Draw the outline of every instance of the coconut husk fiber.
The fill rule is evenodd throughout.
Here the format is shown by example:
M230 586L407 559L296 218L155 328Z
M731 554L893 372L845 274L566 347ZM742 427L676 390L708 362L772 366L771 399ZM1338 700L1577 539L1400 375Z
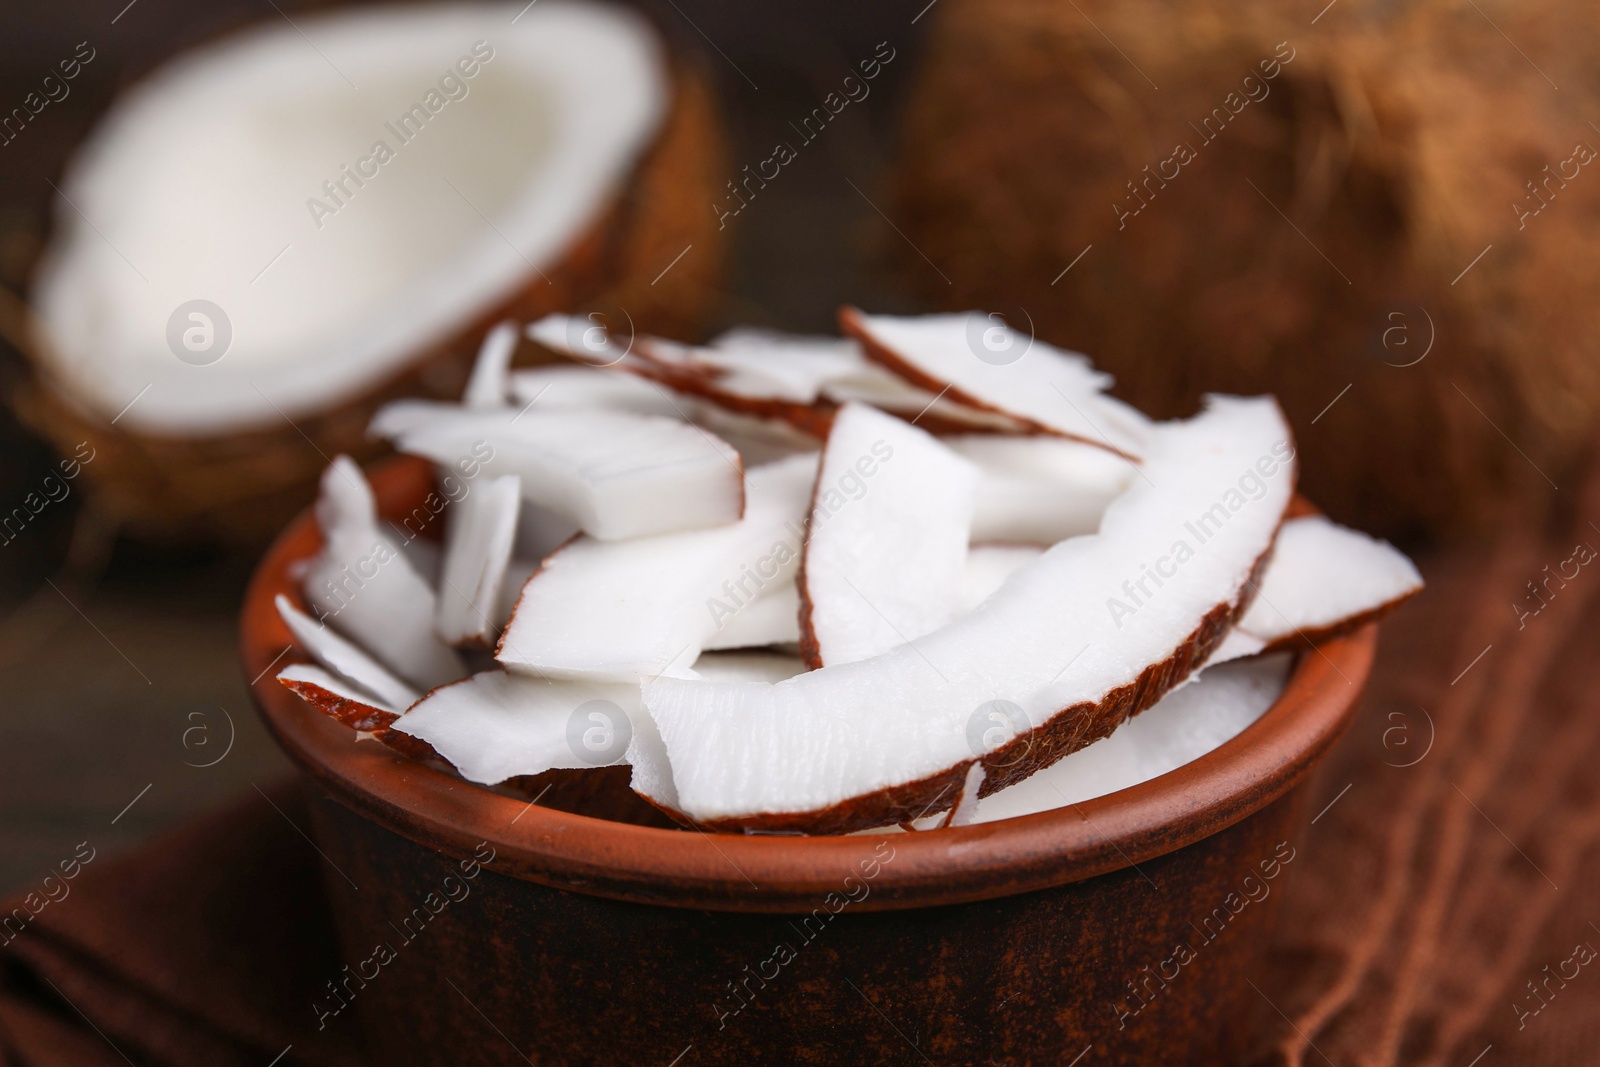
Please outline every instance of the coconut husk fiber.
M726 248L705 205L713 200L725 169L727 141L709 81L697 66L683 62L674 69L672 103L656 140L612 201L560 262L533 273L510 299L481 313L452 339L418 353L363 394L274 427L208 436L182 437L128 432L79 406L49 379L27 311L12 299L0 308L6 335L29 357L35 375L13 392L12 403L21 420L69 457L86 441L94 456L81 470L100 504L127 535L157 543L216 541L252 546L263 543L314 496L316 479L331 457L343 452L364 463L386 450L364 432L375 409L398 396L458 397L484 332L502 318L529 321L552 312L588 308L625 309L638 330L673 336L695 336L719 299ZM519 362L541 359L534 345L522 345ZM691 243L695 250L663 275L662 270Z
M1191 412L1204 392L1276 393L1299 434L1306 493L1335 518L1386 533L1462 530L1503 516L1509 493L1566 485L1586 452L1600 403L1600 342L1584 323L1600 292L1600 170L1573 157L1600 147L1587 107L1600 45L1591 15L1570 4L1392 4L1355 0L1300 5L1088 0L948 0L933 11L930 43L904 123L888 213L907 238L884 236L925 296L945 308L998 309L1045 340L1081 350L1118 377L1118 393L1161 418Z

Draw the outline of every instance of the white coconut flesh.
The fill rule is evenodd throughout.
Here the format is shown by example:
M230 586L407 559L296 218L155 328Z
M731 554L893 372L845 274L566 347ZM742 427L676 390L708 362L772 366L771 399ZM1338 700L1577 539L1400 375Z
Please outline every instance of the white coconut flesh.
M1257 720L1275 702L1286 684L1292 659L1289 654L1276 654L1205 668L1193 683L1180 687L1106 737L1071 754L1022 781L985 797L979 805L975 821L983 823L1064 807L1125 789L1174 770L1220 747Z
M469 379L464 388L461 400L463 406L476 409L491 409L505 406L509 399L509 381L510 365L519 340L519 331L515 322L505 320L492 328L485 336Z
M1014 418L1045 431L1099 445L1131 457L1144 454L1151 424L1141 413L1104 393L1112 383L1110 376L1093 369L1086 357L1048 345L1015 331L997 316L972 313L908 317L869 315L847 308L840 316L845 329L861 340L868 354L914 384L948 394L954 401Z
M825 384L878 370L864 360L857 346L847 339L790 335L741 327L721 335L703 348L653 338L642 339L641 350L649 359L714 379L717 390L749 399L811 404L817 401Z
M403 710L420 697L420 692L404 682L357 645L295 608L287 597L280 594L275 600L275 606L297 644L330 671L334 672L360 691L371 695L363 699L377 699L386 710Z
M645 20L619 7L548 0L530 8L515 2L384 7L265 23L171 61L121 97L73 159L62 181L54 237L40 264L33 301L44 322L49 367L70 397L126 429L180 436L279 424L365 393L557 264L614 200L659 127L670 85L659 41ZM202 298L221 308L232 336L224 357L205 366L179 360L169 346L169 321L181 306ZM178 316L198 346L223 324Z
M1423 581L1412 561L1386 542L1336 524L1322 516L1305 516L1285 523L1249 611L1239 623L1239 629L1272 646L1298 638L1313 639L1376 616L1421 590Z
M498 630L498 613L505 576L512 556L520 507L519 479L513 475L485 479L449 509L435 620L435 632L448 644L488 647Z
M510 388L513 404L519 409L531 405L552 409L594 408L665 417L681 417L681 405L660 385L634 375L581 366L554 365L515 371L510 375Z
M800 456L750 470L748 479L745 517L722 527L609 542L583 536L552 554L525 587L497 652L497 660L509 670L550 676L633 682L694 661L725 619L768 587L793 581L816 464L816 457Z
M488 473L519 476L524 499L572 520L589 535L606 540L621 540L681 530L720 526L737 520L743 509L743 475L739 454L731 445L705 430L674 419L602 410L547 410L535 409L456 410L399 435L396 449L449 467L472 455L481 458Z
M337 457L323 476L315 514L324 539L320 553L309 562L302 582L305 599L329 625L373 655L397 675L423 691L463 676L462 660L434 634L435 592L378 524L374 499L361 470L347 457Z
M1074 730L1098 714L1119 719L1141 709L1127 703L1136 690L1148 704L1205 658L1246 603L1253 574L1270 547L1293 492L1295 475L1289 430L1272 400L1213 397L1195 419L1151 427L1143 474L1107 510L1098 533L1062 542L1017 573L971 614L919 640L873 659L817 670L775 685L713 683L661 678L646 688L646 701L669 754L681 812L696 822L726 826L811 825L850 830L920 814L971 763L1037 730ZM968 736L974 716L998 699L1016 707L1024 724L1015 738L979 732L981 747Z
M737 651L733 652L706 652L695 661L692 668L675 670L675 676L710 681L775 683L804 672L808 668L797 656L769 652ZM677 797L667 753L653 719L647 713L635 717L635 730L625 758L632 767L630 787L641 796L670 812L676 812Z
M670 774L653 727L641 706L639 686L536 678L490 670L432 691L391 724L392 728L427 742L468 780L493 785L514 777L552 770L606 766L630 761L650 779L650 755L636 752L640 744L657 754L662 786L644 785L648 797L670 788ZM806 669L797 657L754 653L720 653L701 657L686 676L729 681L742 680L779 681ZM636 742L639 730L646 736Z
M754 648L776 645L793 645L800 641L799 613L800 603L797 585L791 581L766 589L722 617L716 630L704 646L705 652Z
M1135 464L1104 449L1069 439L1039 435L961 434L940 437L947 446L982 469L971 538L978 542L1010 542L1048 544L1097 530L1105 509L1136 475Z
M927 435L900 418L826 396L851 348L738 332L707 349L660 349L655 366L674 360L761 399L816 400L833 419L827 448L745 468L743 514L703 528L609 540L577 534L574 520L527 498L496 465L511 448L476 453L474 474L444 448L431 455L454 481L444 550L413 538L397 549L358 470L342 456L325 475L316 511L325 548L304 566L306 598L328 627L280 603L295 639L318 663L291 666L279 680L329 715L364 731L409 706L407 733L430 743L468 778L488 784L556 768L632 763L634 791L701 828L833 832L910 821L923 828L1055 807L1165 773L1235 735L1277 696L1286 660L1257 654L1293 639L1316 639L1377 615L1420 587L1414 567L1389 546L1315 518L1280 523L1295 481L1289 433L1271 399L1214 398L1194 420L1144 426L1140 462L1060 436L1040 433ZM462 403L402 402L385 409L375 424L403 440L433 433L470 453L484 427L506 439L518 412L576 416L579 438L612 417L657 419L698 437L702 418L803 437L795 428L632 373L636 355L605 349L598 365L507 372L507 329L488 340ZM779 647L799 645L801 551L825 639L847 584L882 583L901 632L868 658L811 669ZM475 638L502 632L496 669L474 676L442 639L469 625ZM1011 481L1046 499L994 519L995 484ZM517 444L525 455L569 455L570 438ZM1105 740L1040 772L1045 762L1125 723ZM983 542L997 528L1017 539L1054 537L1055 545ZM886 445L869 474L852 461Z
M868 406L850 402L835 415L823 452L808 527L800 587L802 642L812 667L866 660L936 630L954 618L965 564L979 476L978 469L922 430Z
M377 697L365 688L354 684L346 677L312 664L294 664L278 673L277 680L326 713L338 718L354 715L363 729L371 729L384 724L400 714L408 704L394 704Z
M1039 545L983 544L969 547L956 598L956 614L962 616L968 614L999 589L1012 574L1038 559L1047 550Z
M595 767L622 763L637 719L643 714L638 685L612 685L544 679L491 670L434 690L392 723L391 728L427 742L468 780L491 785L515 776L536 774L553 769Z

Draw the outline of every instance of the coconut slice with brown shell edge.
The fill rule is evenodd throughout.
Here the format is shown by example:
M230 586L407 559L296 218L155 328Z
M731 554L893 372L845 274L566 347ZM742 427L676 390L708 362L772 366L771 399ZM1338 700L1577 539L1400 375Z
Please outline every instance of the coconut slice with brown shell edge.
M1012 418L1039 432L1063 436L1100 446L1126 457L1137 457L1144 450L1149 423L1139 411L1105 394L1112 378L1095 369L1082 354L1061 350L1015 330L997 315L976 312L914 316L869 315L849 306L841 309L838 317L844 332L860 341L866 354L909 382L968 407Z
M1285 521L1250 608L1238 623L1238 630L1270 650L1318 642L1377 620L1423 589L1423 579L1410 559L1385 542L1334 523L1320 515L1308 515Z
M747 505L743 519L726 526L609 542L581 536L550 555L525 586L496 652L496 659L509 670L538 676L632 683L693 662L727 617L765 590L791 581L798 564L805 516L816 469L814 456L798 456L751 469L747 475Z
M775 685L706 683L662 677L645 686L645 700L669 754L681 814L703 828L841 832L904 821L950 806L974 759L986 764L985 792L1000 789L1107 733L1194 672L1244 611L1293 492L1294 466L1289 430L1272 400L1212 397L1200 416L1152 428L1142 473L1107 511L1099 533L1062 542L1028 565L969 615L917 641L870 660L817 670ZM969 737L971 725L999 700L1016 709L1021 728L1010 738Z
M980 474L978 469L917 427L863 404L850 403L835 416L820 461L799 576L801 651L812 668L867 659L930 633L955 617Z

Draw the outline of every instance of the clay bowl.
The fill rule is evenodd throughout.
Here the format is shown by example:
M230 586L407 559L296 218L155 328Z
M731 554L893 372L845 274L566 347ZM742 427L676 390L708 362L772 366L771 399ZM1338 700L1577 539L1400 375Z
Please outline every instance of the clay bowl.
M404 1064L990 1064L1166 1064L1234 1062L1263 1004L1261 958L1275 899L1296 875L1307 776L1347 726L1375 649L1374 625L1301 656L1279 701L1239 737L1189 765L1136 787L1056 811L996 823L921 833L832 837L709 835L664 824L625 790L625 771L557 773L539 804L474 786L355 737L274 682L273 673L298 656L271 603L278 592L299 600L290 567L319 548L314 522L302 514L274 544L256 572L242 611L242 659L265 723L308 778L312 824L345 961L371 981L346 982L376 1062ZM431 488L427 465L400 459L373 472L381 511L392 519L411 512Z

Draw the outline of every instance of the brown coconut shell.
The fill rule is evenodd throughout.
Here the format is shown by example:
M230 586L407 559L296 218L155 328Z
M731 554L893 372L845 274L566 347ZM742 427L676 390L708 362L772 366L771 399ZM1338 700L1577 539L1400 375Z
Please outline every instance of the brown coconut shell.
M1550 187L1549 205L1521 226L1513 203L1532 203L1527 184L1600 137L1584 109L1597 41L1590 19L1569 5L1493 9L1494 24L1472 7L1345 0L1322 11L1254 2L1122 0L948 0L932 13L931 39L904 124L889 213L912 244L950 279L947 285L902 241L905 271L939 307L1000 309L1050 342L1084 351L1118 378L1117 393L1159 418L1190 413L1204 392L1276 393L1299 433L1305 490L1336 519L1392 534L1458 530L1519 512L1507 502L1552 496L1585 457L1600 404L1600 343L1581 315L1600 293L1600 166ZM1142 182L1183 143L1195 156L1134 200L1128 182ZM1265 82L1260 66L1283 42L1294 57ZM1252 73L1268 94L1237 109L1245 83ZM1198 128L1220 106L1228 121Z
M534 273L510 299L486 308L452 339L420 352L362 395L273 428L204 436L165 436L129 431L81 407L55 385L37 352L26 352L35 374L13 393L13 406L22 421L69 456L85 441L95 456L82 470L99 500L129 535L155 542L219 541L247 545L262 544L315 495L315 481L332 456L345 452L364 464L387 449L364 432L376 408L401 396L458 397L485 330L502 319L532 320L552 312L588 308L623 309L638 330L692 337L714 309L727 251L709 208L727 165L727 142L708 77L698 67L681 63L672 72L672 98L660 132L616 197L560 261ZM522 346L522 362L542 359L533 345Z

